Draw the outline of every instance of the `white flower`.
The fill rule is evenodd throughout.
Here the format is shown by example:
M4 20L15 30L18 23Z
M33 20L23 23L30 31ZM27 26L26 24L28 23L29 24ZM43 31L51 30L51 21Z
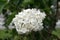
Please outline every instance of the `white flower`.
M54 5L50 5L52 6L50 7L54 9L56 7Z
M42 13L39 9L25 9L27 10L23 10L23 11L18 13L13 20L13 22L15 25L16 29L19 34L22 34L27 33L33 31L40 31L43 27L43 23L42 23L46 15L43 11Z

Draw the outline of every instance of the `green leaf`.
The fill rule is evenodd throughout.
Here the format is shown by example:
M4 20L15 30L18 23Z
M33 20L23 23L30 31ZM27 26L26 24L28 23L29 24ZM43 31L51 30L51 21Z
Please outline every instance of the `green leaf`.
M0 13L1 13L5 6L8 2L7 0L0 0Z
M7 29L12 20L15 16L17 12L12 12L12 14L8 16L8 17L5 22L5 24L4 24Z
M7 6L6 4L6 9L9 9L11 11L20 11L21 8L20 5L22 2L22 0L10 0L8 4Z

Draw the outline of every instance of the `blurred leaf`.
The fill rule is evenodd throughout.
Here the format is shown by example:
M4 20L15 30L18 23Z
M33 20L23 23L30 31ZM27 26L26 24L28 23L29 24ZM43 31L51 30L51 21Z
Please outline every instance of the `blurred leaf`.
M5 27L6 25L7 29L12 20L15 16L17 13L18 12L12 12L12 14L8 16L8 17L5 22Z
M20 4L21 4L23 0L10 0L8 6L7 4L5 8L8 9L13 12L14 11L20 11L21 9Z
M1 13L5 6L8 2L7 0L0 0L0 13Z
M24 8L31 8L29 7L33 8L32 5L33 7L34 1L35 0L24 0L21 5L23 9Z

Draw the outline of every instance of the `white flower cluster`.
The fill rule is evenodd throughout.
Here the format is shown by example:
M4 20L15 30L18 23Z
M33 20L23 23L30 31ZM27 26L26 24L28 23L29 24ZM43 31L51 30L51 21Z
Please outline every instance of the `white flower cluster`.
M15 25L16 29L19 34L22 34L27 33L33 31L38 31L42 29L43 27L43 23L42 22L44 19L46 15L44 12L40 12L40 10L38 9L25 9L27 10L23 10L23 11L18 13L13 20L13 22Z

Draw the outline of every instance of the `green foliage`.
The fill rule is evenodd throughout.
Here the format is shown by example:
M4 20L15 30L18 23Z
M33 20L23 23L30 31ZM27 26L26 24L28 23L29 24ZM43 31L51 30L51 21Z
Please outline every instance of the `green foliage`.
M12 14L8 16L5 22L5 25L8 29L8 26L11 22L13 18L14 18L17 13L18 12L12 12Z
M6 33L6 29L2 30L0 30L0 39L2 40L7 39L12 37L11 33L10 35L11 31L12 30L8 30L8 33Z
M20 5L21 4L23 0L10 0L10 1L7 6L9 10L14 11L20 11L21 10Z
M8 33L6 32L6 29L3 30L0 30L0 38L1 40L59 40L57 39L57 36L59 36L60 37L60 36L59 36L60 34L59 35L60 31L59 31L60 29L59 30L57 29L57 30L52 32L52 34L55 34L55 35L51 35L50 33L49 35L48 34L46 35L46 33L44 32L44 35L43 32L40 32L40 33L39 32L32 32L32 33L30 33L29 35L19 35L15 32L16 30L15 29L12 29L12 30L8 30ZM51 36L47 38L47 35L49 36ZM46 37L44 37L45 35ZM56 36L56 35L58 35ZM43 35L42 34L43 34ZM37 38L36 38L37 37Z
M0 14L3 9L4 9L5 5L9 4L8 3L7 0L0 0Z
M56 30L52 32L52 34L57 35L60 39L60 28L57 28Z
M34 0L24 0L21 5L22 8L33 8L34 4Z
M9 39L12 40L13 39L13 40L56 40L51 38L57 38L57 37L55 37L54 36L52 37L52 34L51 34L54 29L55 29L55 25L56 25L56 18L55 17L56 17L56 14L52 11L51 6L53 2L53 0L11 0L8 3L7 0L0 0L0 12L6 13L7 11L4 12L4 10L3 9L7 10L7 9L11 11L11 15L8 15L5 21L5 26L8 29L8 27L14 17L15 17L16 14L22 10L22 9L27 9L27 8L37 8L37 9L40 9L41 11L44 11L46 13L47 16L46 17L43 22L44 29L41 32L33 32L28 35L18 35L15 29L14 29L11 30L10 34L9 31L8 32L9 34L6 35L12 35L12 36L4 36L9 38L6 39L9 40ZM41 33L41 32L43 32ZM49 34L49 33L51 33ZM2 10L3 10L3 11ZM51 35L51 36L50 36Z

